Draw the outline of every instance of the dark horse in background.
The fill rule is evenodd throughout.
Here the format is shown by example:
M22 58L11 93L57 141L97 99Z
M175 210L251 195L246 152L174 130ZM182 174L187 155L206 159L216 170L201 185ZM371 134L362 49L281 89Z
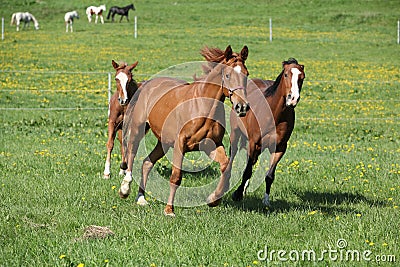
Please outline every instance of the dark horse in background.
M243 198L249 180L252 175L253 168L263 150L268 149L271 154L269 169L265 177L266 189L263 201L263 205L270 206L270 189L275 177L275 170L278 163L285 153L287 148L287 143L294 128L295 120L295 108L300 98L300 92L305 78L304 65L300 65L295 58L291 58L287 61L282 62L283 69L275 81L256 79L251 79L247 86L248 100L251 108L245 117L238 118L235 114L231 114L230 120L231 124L231 150L230 163L227 169L228 173L232 167L232 162L238 150L238 146L239 138L241 138L241 144L243 147L248 140L247 154L248 158L247 164L242 177L242 182L238 188L233 194L233 200L238 201Z
M116 6L111 7L108 13L107 18L109 20L111 15L112 19L112 22L114 22L114 17L116 14L121 15L120 22L121 22L124 16L125 16L128 22L129 22L128 14L130 9L135 10L134 4L130 4L130 5L124 7L120 7Z

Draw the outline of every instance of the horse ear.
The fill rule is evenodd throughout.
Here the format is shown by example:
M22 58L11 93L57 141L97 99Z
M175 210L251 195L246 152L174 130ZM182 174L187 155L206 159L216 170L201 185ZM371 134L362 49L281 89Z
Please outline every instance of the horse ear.
M242 49L240 54L243 61L245 61L247 59L248 55L248 47L245 45Z
M300 66L304 72L304 65L300 65Z
M225 59L228 60L232 57L233 53L231 46L230 44L226 49L224 53Z
M130 71L136 67L138 63L138 61L136 61L136 62L129 66L128 70L129 68L129 72Z
M116 69L117 70L119 66L118 62L117 64L114 60L112 60L112 64L115 70Z

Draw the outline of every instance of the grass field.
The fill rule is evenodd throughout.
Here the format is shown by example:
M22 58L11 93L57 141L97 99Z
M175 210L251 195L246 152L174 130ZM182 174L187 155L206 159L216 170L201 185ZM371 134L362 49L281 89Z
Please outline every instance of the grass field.
M89 24L84 13L87 6L104 2L71 0L49 1L0 1L0 16L5 17L5 33L0 45L0 213L0 266L271 266L396 266L400 260L400 119L400 63L396 29L400 6L399 1L244 1L134 1L136 11L130 12L130 22L97 24ZM219 207L177 207L175 219L163 217L162 211L165 204L150 194L148 207L137 207L133 196L125 200L119 198L117 192L121 179L115 175L109 180L102 179L106 148L108 72L113 72L111 60L133 62L140 61L134 73L137 80L144 79L170 66L186 62L202 60L199 50L205 45L223 48L230 44L238 52L246 43L250 51L247 65L251 77L274 79L280 72L282 60L295 56L305 67L306 77L297 111L296 125L287 153L278 167L271 193L272 209L265 209L261 203L265 186L254 187L241 203L233 202L228 193ZM12 12L27 10L36 16L42 28L37 32L30 28L16 32L15 27L9 25ZM218 177L217 165L195 174L185 173L183 185L195 186ZM65 33L64 13L76 9L81 17L74 24L74 33ZM114 233L103 238L88 231L91 225L106 227ZM170 164L166 158L153 169L168 179ZM113 152L113 173L117 173L120 158L118 145ZM108 10L112 5L125 6L128 1L105 1ZM134 38L133 15L138 16L138 39ZM273 41L269 42L269 18L273 21Z

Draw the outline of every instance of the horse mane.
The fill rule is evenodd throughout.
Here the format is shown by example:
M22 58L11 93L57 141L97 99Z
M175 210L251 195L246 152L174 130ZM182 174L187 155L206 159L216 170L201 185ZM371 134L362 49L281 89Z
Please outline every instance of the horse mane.
M204 77L208 75L214 67L225 60L225 51L220 49L216 47L212 48L206 46L201 49L200 53L208 62L208 64L203 64L202 67L203 71L203 75L199 77L196 77L196 73L193 77L194 81L196 81L204 79ZM226 62L224 62L228 65L230 65L239 56L237 53L233 52L231 58Z
M268 88L267 89L266 91L265 89L264 95L265 97L269 97L275 94L276 91L280 83L282 76L284 72L284 70L281 71L281 72L275 80L273 84Z
M208 61L210 62L221 63L225 57L224 52L224 51L218 48L211 48L207 46L203 47L200 52L203 57Z
M128 63L123 61L121 61L118 63L119 65L118 69L122 69L126 67L127 65L128 67Z
M264 96L266 97L270 97L270 96L274 95L280 83L282 76L284 72L284 68L275 80L273 84L264 92ZM294 58L290 58L286 61L283 61L282 64L282 66L290 64L298 64L298 61Z

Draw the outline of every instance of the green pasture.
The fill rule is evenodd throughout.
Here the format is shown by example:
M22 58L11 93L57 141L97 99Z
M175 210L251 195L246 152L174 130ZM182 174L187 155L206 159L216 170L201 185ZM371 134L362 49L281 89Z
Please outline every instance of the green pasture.
M400 46L397 42L397 22L400 12L400 3L394 0L364 1L302 1L231 0L227 1L168 1L134 0L136 11L130 11L130 22L111 23L105 19L111 5L125 6L131 1L26 0L8 1L0 0L0 16L4 18L4 39L0 43L0 266L274 266L396 266L400 261L400 60ZM253 186L241 203L232 202L229 192L219 207L211 208L205 205L190 207L176 207L177 218L166 218L162 213L165 204L152 192L148 193L149 206L141 207L135 204L136 184L130 198L121 200L117 193L121 180L117 175L120 158L118 145L114 148L111 180L102 180L107 138L108 73L113 71L111 60L140 63L134 71L135 80L144 80L172 65L202 60L199 51L205 45L224 49L230 44L236 52L246 44L249 48L249 57L246 63L251 76L274 80L281 70L281 62L293 56L305 67L306 77L297 109L296 126L286 154L278 167L271 193L272 206L269 210L261 205L265 185ZM35 31L32 27L16 32L15 26L10 26L11 13L28 10L39 20L41 30ZM183 185L189 187L207 183L219 177L218 166L213 164L201 173L185 173ZM89 24L85 14L86 6L103 4L107 6L104 24ZM65 33L64 13L76 9L81 17L74 24L75 33ZM152 171L168 181L171 163L164 157ZM101 235L88 233L92 226L107 227L112 233ZM269 18L273 23L273 42L269 41ZM138 21L138 39L134 38L134 15ZM134 175L138 178L141 159L135 162ZM232 179L237 181L242 170L236 167ZM149 149L154 141L150 135L145 144ZM264 154L258 165L266 164L267 158ZM256 175L253 180L260 181L263 175ZM187 155L196 165L195 157Z

